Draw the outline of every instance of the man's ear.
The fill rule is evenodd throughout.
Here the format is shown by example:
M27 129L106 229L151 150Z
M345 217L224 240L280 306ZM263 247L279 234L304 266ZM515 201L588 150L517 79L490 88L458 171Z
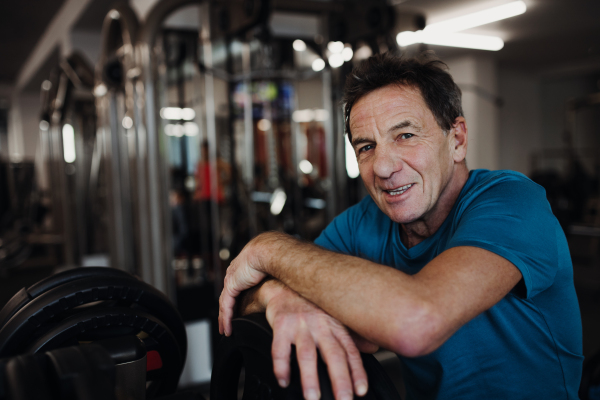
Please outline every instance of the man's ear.
M455 119L451 132L452 137L453 153L453 158L456 163L460 163L465 159L467 151L468 141L468 130L466 121L464 117L460 116Z

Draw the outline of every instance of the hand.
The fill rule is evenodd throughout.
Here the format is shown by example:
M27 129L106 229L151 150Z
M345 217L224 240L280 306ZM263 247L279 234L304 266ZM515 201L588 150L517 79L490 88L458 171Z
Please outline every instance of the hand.
M259 255L264 253L254 251L254 244L258 239L257 237L245 246L241 253L232 261L228 268L225 276L223 289L219 299L219 314L218 321L220 334L231 335L231 320L233 317L236 298L242 291L254 287L267 277L267 274L261 271L261 260Z
M292 344L296 345L296 355L299 365L304 396L308 400L318 400L320 396L317 368L317 347L328 368L334 394L337 400L351 400L354 392L360 396L366 395L368 382L359 351L351 334L341 323L310 302L277 281L271 281L269 286L279 285L279 288L268 301L266 308L266 316L273 330L272 356L275 376L282 387L287 387L290 379L290 357ZM378 347L355 335L357 340L366 351L375 351Z

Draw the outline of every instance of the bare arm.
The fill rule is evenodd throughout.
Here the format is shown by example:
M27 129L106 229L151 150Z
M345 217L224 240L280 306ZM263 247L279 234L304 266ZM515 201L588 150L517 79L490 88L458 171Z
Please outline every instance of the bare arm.
M253 286L268 275L274 277L368 340L405 356L420 356L435 350L464 324L502 299L522 278L520 271L504 258L485 250L472 247L459 247L447 250L429 263L418 274L411 276L389 267L355 257L334 253L279 233L271 232L260 236L253 240L229 268L221 301L220 327L227 332L231 308L240 290Z

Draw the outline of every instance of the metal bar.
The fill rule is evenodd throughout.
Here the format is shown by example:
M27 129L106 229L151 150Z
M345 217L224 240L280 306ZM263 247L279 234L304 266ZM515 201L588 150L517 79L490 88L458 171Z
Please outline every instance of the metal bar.
M219 254L220 236L218 200L217 142L216 131L216 114L214 104L215 95L214 90L214 78L211 70L213 61L212 54L212 46L210 34L210 5L208 1L201 4L201 25L200 38L203 54L203 59L204 63L209 69L205 73L205 88L206 110L207 134L209 146L210 183L211 187L211 222L213 238L212 242L213 246L213 254L215 277L215 295L221 291L223 283L223 277L221 271Z
M251 62L250 47L249 43L245 42L242 45L242 62L243 72L245 77L244 82L244 134L245 150L244 180L249 198L254 190L254 131L252 111L251 84L250 74L251 72ZM258 233L256 214L256 208L254 202L249 199L248 204L249 234L251 239Z
M306 233L302 222L303 199L299 184L300 175L299 170L299 164L300 160L299 149L300 125L293 119L293 110L298 108L299 102L296 82L295 81L293 86L294 94L294 100L290 112L290 124L291 130L290 134L291 152L291 160L293 168L293 173L292 177L294 181L292 186L293 206L294 211L293 216L295 226L301 236L305 237Z
M322 76L323 88L323 104L324 108L327 112L328 118L323 122L325 134L325 139L327 163L327 179L329 182L329 186L326 193L327 209L327 222L332 221L336 214L336 190L334 190L334 182L333 177L335 173L334 168L334 155L333 118L334 118L332 96L332 86L331 72L327 67L323 72Z
M127 270L127 265L125 253L125 241L123 224L124 219L122 203L121 170L120 165L121 161L120 157L118 131L118 117L116 94L112 91L108 97L109 103L109 126L110 132L105 136L109 140L108 147L110 150L109 156L111 185L110 183L112 197L111 201L112 207L112 214L111 223L113 233L112 241L114 250L111 253L111 267Z

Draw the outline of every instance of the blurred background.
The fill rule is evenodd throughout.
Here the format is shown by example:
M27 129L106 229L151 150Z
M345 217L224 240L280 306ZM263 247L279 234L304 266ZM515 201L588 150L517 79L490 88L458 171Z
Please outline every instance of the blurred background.
M569 240L584 326L584 356L589 357L600 349L600 178L600 3L596 0L328 0L133 0L117 3L112 0L26 0L0 3L0 307L18 290L56 271L84 266L105 266L127 270L163 291L176 303L187 325L191 351L181 385L203 385L210 379L211 351L216 341L216 303L226 267L252 237L267 230L279 230L312 241L337 214L366 196L353 153L343 135L342 86L353 65L373 54L389 51L412 55L431 50L445 62L463 93L463 106L469 129L468 168L507 169L519 171L545 187L550 203Z

